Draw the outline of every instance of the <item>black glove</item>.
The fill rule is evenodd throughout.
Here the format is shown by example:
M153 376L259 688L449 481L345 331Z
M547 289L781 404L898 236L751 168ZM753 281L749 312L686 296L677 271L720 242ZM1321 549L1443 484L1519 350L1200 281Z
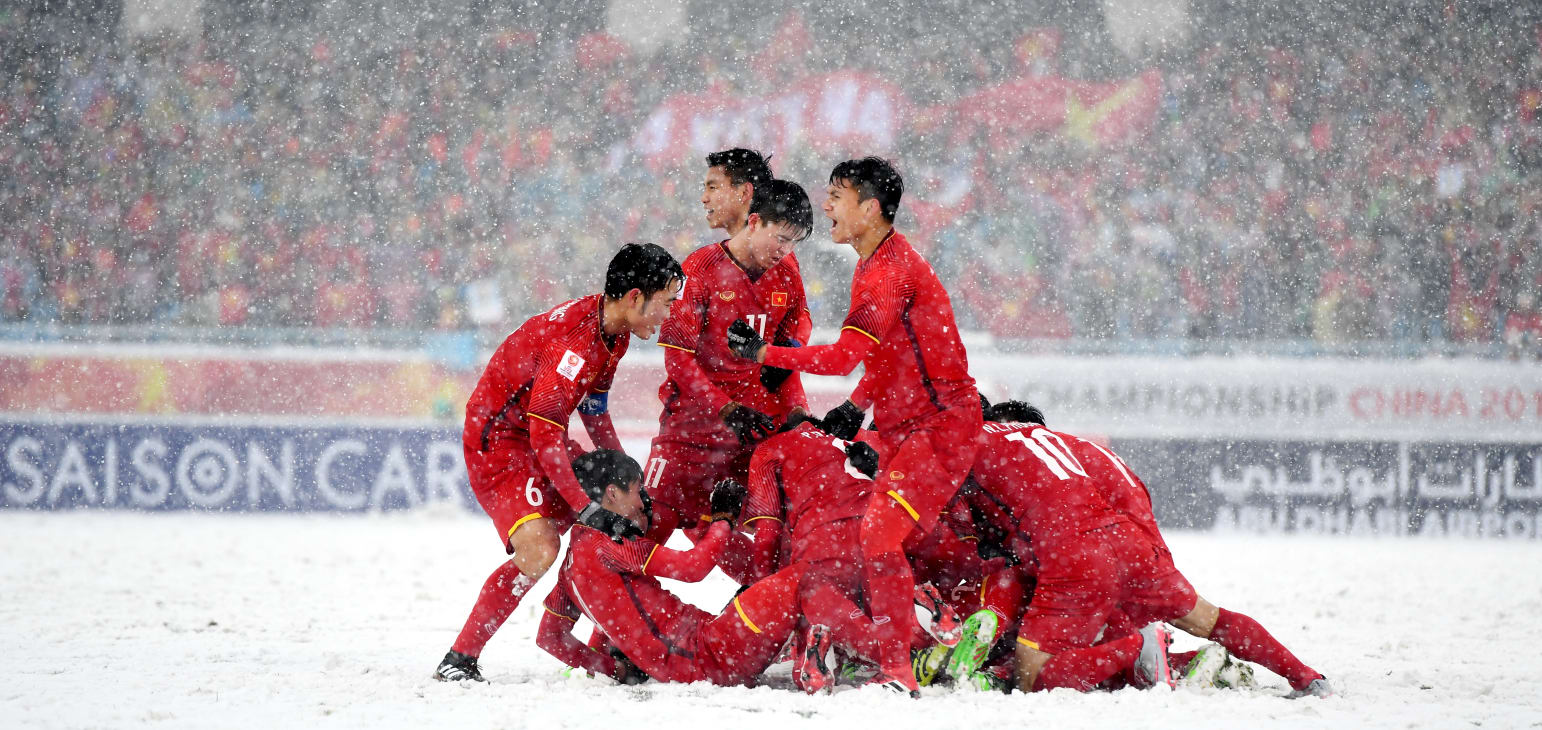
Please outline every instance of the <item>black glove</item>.
M578 514L577 522L597 530L619 543L626 539L643 537L644 532L637 524L626 518L602 507L596 502L592 502Z
M765 341L756 331L753 327L743 320L735 320L729 327L727 331L727 347L736 355L743 358L754 360L759 349L765 345Z
M875 477L878 466L879 456L875 449L865 442L855 441L849 443L845 448L845 452L850 463L854 468L871 478Z
M737 436L742 444L752 444L764 438L770 434L774 426L774 421L770 416L738 403L730 403L725 409L722 418L724 422Z
M848 441L855 438L860 428L864 416L863 411L848 400L827 413L822 420L822 429L834 436Z
M714 521L725 520L736 523L743 509L743 504L747 497L747 487L728 477L717 482L710 495L711 519Z
M609 654L615 661L615 674L611 676L619 683L625 685L636 685L641 684L651 679L649 675L630 661L620 649L613 646L609 650Z
M768 392L776 392L792 373L793 371L786 369L762 365L759 376L762 384ZM775 346L790 347L802 347L801 343L791 338L777 341Z

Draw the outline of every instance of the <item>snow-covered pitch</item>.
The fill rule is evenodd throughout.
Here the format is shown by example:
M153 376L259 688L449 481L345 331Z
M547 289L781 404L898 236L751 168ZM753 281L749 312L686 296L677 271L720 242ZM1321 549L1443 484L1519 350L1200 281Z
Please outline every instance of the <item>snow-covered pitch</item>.
M1243 727L1542 728L1542 543L1169 535L1179 566L1209 600L1256 617L1307 662L1328 674L1341 692L1335 699L1283 700L1283 680L1261 670L1259 691L1127 691L1109 694L978 695L932 688L920 701L859 688L811 698L787 689L648 685L633 688L561 673L559 664L534 646L533 637L550 575L534 591L482 656L491 684L467 686L434 682L429 675L458 630L485 575L503 558L492 529L483 518L433 512L380 517L0 512L0 727L111 727L626 728L677 727L766 728L806 726L876 730L904 728ZM678 588L693 601L715 612L732 593L716 573L706 584ZM1180 635L1180 650L1198 642Z

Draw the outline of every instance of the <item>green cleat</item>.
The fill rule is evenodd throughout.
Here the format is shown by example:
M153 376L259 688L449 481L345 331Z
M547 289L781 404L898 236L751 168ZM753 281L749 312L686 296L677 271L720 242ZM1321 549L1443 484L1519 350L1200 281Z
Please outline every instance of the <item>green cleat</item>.
M979 692L1005 692L1009 689L1007 680L985 671L973 671L954 682L956 687Z
M1214 686L1220 688L1243 689L1252 689L1257 687L1257 683L1254 677L1254 671L1252 666L1233 657L1228 656L1225 664L1218 673Z
M948 659L952 650L948 647L939 644L935 645L913 652L912 667L919 686L929 686L941 678L941 669Z
M1179 684L1184 687L1211 688L1222 686L1219 681L1220 674L1231 659L1225 649L1218 644L1210 643L1201 647L1180 673Z
M965 678L978 671L986 659L995 641L998 627L998 618L995 613L989 609L981 609L968 617L963 623L962 637L948 659L945 670L948 675L957 678Z

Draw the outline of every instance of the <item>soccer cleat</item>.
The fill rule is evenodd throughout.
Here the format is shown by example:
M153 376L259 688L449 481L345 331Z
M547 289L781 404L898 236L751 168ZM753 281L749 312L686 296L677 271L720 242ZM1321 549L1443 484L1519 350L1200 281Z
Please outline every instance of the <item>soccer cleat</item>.
M970 616L963 622L959 642L948 659L946 667L947 674L955 678L965 677L979 669L985 661L996 639L999 620L995 612L989 609L981 609Z
M988 671L974 671L955 680L955 686L962 688L979 692L1006 692L1009 688L1009 680Z
M1142 628L1139 633L1143 639L1141 649L1134 666L1134 673L1138 686L1149 687L1164 685L1170 688L1176 687L1167 659L1167 648L1171 641L1171 633L1159 623L1152 623Z
M1221 670L1216 680L1216 686L1221 688L1244 689L1251 689L1257 686L1252 665L1228 656L1226 663Z
M920 698L919 687L907 667L899 671L889 671L880 669L879 673L865 686L878 686L884 689L897 694L907 694L913 698Z
M1220 674L1227 665L1229 657L1225 649L1218 644L1211 643L1203 646L1195 652L1193 657L1179 673L1179 684L1185 687L1211 688L1219 686Z
M935 587L928 583L916 584L914 595L914 602L917 608L917 621L924 630L942 645L952 647L958 644L962 630L954 610L944 601Z
M912 669L919 686L930 686L942 677L941 670L947 661L952 650L945 646L936 644L926 648L914 651L912 657Z
M808 629L801 643L802 646L794 668L794 683L809 695L832 689L837 675L831 670L833 657L830 628L817 624Z
M434 679L441 681L467 681L486 682L479 669L477 657L472 656L451 650L443 658L433 675Z
M1298 690L1294 690L1286 696L1292 699L1307 697L1329 698L1335 696L1335 691L1331 684L1325 677L1320 676L1314 679L1304 688Z

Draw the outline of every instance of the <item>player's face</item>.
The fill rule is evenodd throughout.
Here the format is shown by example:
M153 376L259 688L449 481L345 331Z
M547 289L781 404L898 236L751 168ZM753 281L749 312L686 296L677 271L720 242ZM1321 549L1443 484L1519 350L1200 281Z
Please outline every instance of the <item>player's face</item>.
M710 228L726 230L736 227L743 219L748 208L750 188L749 184L733 185L722 167L711 167L706 174L701 202L704 207L706 220Z
M859 199L859 191L841 181L836 181L827 187L827 196L822 210L832 223L830 234L835 243L847 244L857 240L867 227L865 211Z
M748 244L750 264L762 271L768 270L793 251L799 240L796 230L785 224L768 223L755 216L749 220Z
M670 282L668 286L649 297L644 298L638 289L628 293L628 309L626 316L628 327L632 334L642 339L650 339L668 316L671 302L677 297L683 285L681 280L677 279Z
M643 502L643 492L640 481L634 480L625 492L611 485L607 490L602 505L613 512L632 521L645 531L649 528L649 518Z

